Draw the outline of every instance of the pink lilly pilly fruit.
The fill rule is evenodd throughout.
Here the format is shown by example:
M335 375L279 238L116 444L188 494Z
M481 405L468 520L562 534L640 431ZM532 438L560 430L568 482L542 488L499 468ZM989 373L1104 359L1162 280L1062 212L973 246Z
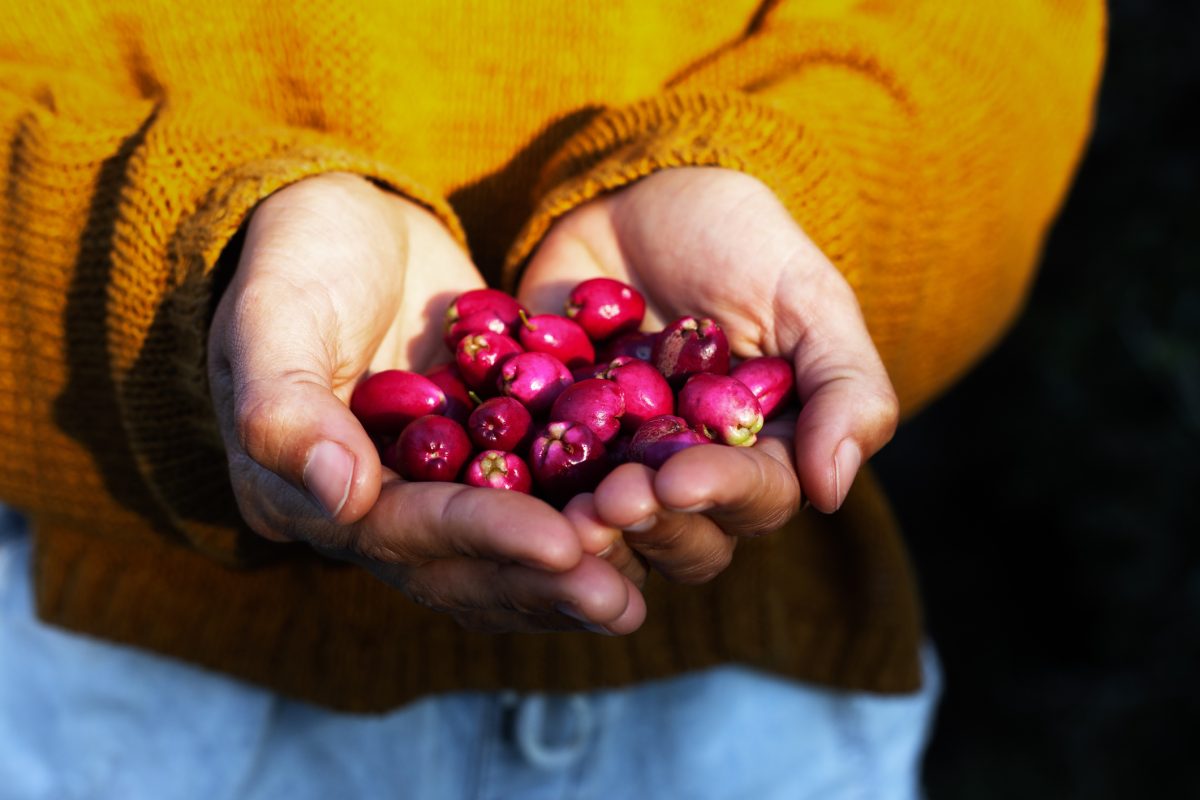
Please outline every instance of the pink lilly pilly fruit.
M652 353L652 362L672 386L677 389L683 385L690 376L701 373L727 374L730 361L730 350L725 334L717 323L711 319L686 316L674 321L659 334Z
M574 382L573 376L563 363L551 355L540 352L524 352L506 359L501 368L497 386L501 394L515 398L527 407L532 414L539 415L548 410L560 394Z
M607 443L617 436L621 428L621 419L625 412L625 401L622 389L617 383L605 379L593 378L581 381L570 386L562 392L551 408L550 419L554 421L571 421L583 424L593 431L602 442Z
M425 373L426 377L442 389L446 397L446 409L441 413L464 426L474 405L474 401L470 398L467 387L463 381L455 365L447 363L433 368Z
M491 311L504 321L510 334L514 331L524 307L513 297L499 290L484 288L465 292L456 297L450 304L445 313L444 328L447 333L455 323L481 311Z
M702 373L690 377L678 396L678 413L690 426L716 442L733 446L753 446L764 421L760 406L750 390L739 381L726 375Z
M591 365L595 358L594 346L582 327L572 320L557 315L543 314L531 317L523 316L518 331L519 341L526 350L546 353L555 357L570 369Z
M517 400L511 397L497 397L485 401L472 412L467 423L467 432L472 442L481 450L500 450L512 452L523 450L530 437L533 425L532 417L528 409Z
M641 424L653 417L672 414L675 406L674 394L664 377L650 363L628 356L620 356L609 363L597 376L612 381L621 387L625 404L622 426L628 432L636 431Z
M506 335L511 334L512 328L496 310L491 308L486 308L462 317L453 323L447 326L444 336L444 342L449 350L454 351L459 340L467 335L481 333L488 331Z
M593 490L607 472L609 465L605 446L585 424L567 421L556 421L547 425L535 439L531 447L529 461L535 482L542 494L553 502L561 503L577 494Z
M790 405L795 398L795 384L794 373L790 361L780 357L755 357L747 360L731 369L729 375L742 383L748 388L758 401L765 420L770 420Z
M634 332L619 336L600 348L597 360L601 362L608 362L620 356L630 356L648 362L652 360L653 348L658 336L656 332Z
M663 415L646 421L636 431L628 447L627 458L658 470L668 458L680 451L694 446L713 443L708 438L690 428L687 422L681 417L670 415Z
M646 305L643 296L631 286L611 278L593 278L580 283L571 292L565 304L565 315L578 323L593 341L602 341L619 334L637 330L644 317Z
M471 389L492 394L504 360L524 350L513 338L500 334L490 332L468 335L459 341L456 351L456 363L464 381Z
M413 420L424 415L444 413L447 406L447 398L443 390L431 380L419 374L403 370L386 370L373 374L355 388L350 401L350 408L368 433L375 435L397 435Z
M464 473L464 482L471 486L509 490L530 494L532 489L532 479L530 470L523 460L514 453L497 450L487 450L480 453L471 460Z
M455 481L472 452L470 441L461 426L447 417L431 415L416 419L407 427L394 444L385 451L384 463L410 481Z

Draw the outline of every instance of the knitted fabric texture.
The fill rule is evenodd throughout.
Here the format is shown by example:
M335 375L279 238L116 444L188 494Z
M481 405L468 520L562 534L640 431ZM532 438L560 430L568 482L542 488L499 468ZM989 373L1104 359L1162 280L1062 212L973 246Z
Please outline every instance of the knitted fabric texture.
M206 382L204 346L221 257L258 202L289 183L334 170L363 174L436 212L493 283L510 287L553 221L589 199L665 167L715 165L746 171L767 183L853 286L907 416L926 404L988 351L1021 307L1044 239L1086 141L1103 53L1104 11L1096 0L1013 0L1003 3L888 2L525 2L296 2L293 7L216 0L195 6L140 0L82 0L0 10L0 163L7 189L0 199L0 499L28 512L34 521L39 614L58 625L168 653L336 708L377 711L434 691L464 688L580 688L628 682L734 660L842 688L897 692L917 687L920 614L898 529L868 470L834 517L805 512L787 529L739 547L732 568L705 587L648 586L649 620L638 634L613 640L587 635L470 635L354 568L322 560L301 547L267 544L238 520Z

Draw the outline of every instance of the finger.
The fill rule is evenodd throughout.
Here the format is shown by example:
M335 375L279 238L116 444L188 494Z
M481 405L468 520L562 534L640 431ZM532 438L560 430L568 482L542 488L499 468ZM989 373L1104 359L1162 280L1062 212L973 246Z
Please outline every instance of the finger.
M647 574L646 563L624 540L621 530L604 522L596 512L593 493L584 493L574 497L563 510L563 514L573 524L584 552L603 558L636 586L640 587L644 585Z
M820 511L832 512L841 506L861 465L893 437L899 418L899 401L870 335L851 286L819 252L808 260L815 263L807 276L783 292L778 302L777 325L782 338L801 342L793 353L798 395L803 406L795 427L795 458L803 492Z
M696 584L708 581L727 568L731 560L736 540L728 535L711 519L701 513L670 510L659 502L655 485L656 472L639 464L626 464L616 469L600 483L595 493L595 504L598 516L607 523L624 530L624 541L653 567L671 580L688 584Z
M635 632L646 620L646 607L644 598L635 586L628 584L629 602L625 610L618 618L603 625L584 623L562 613L536 614L527 614L511 611L465 611L452 613L455 620L466 629L490 633L515 632L586 631L610 636L625 635Z
M452 613L475 611L511 611L523 615L562 614L585 625L600 626L621 618L629 603L628 582L608 564L593 556L586 556L570 571L553 573L513 564L502 564L466 558L436 560L409 570L403 581L404 592L421 605L439 611Z

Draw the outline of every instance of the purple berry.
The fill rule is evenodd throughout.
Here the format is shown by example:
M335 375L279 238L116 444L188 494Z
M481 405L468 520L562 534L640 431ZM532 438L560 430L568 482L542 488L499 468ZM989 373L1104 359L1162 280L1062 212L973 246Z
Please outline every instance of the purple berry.
M398 472L403 477L412 481L454 481L471 454L471 444L462 427L447 417L430 415L419 418L409 425L394 444L385 451L384 464Z
M451 352L455 351L458 342L466 335L482 333L488 331L500 334L509 335L512 329L506 321L495 309L485 308L463 317L448 325L444 334L444 343Z
M521 458L514 453L497 450L487 450L477 455L468 465L464 473L464 482L472 486L516 491L528 494L532 491L532 479L529 468Z
M748 388L739 381L726 375L702 373L691 377L680 392L678 400L678 413L688 424L714 441L733 446L749 446L755 444L756 436L763 426L763 416L758 402Z
M491 391L495 385L502 365L505 359L523 351L520 345L509 336L490 332L468 335L459 341L456 351L456 362L463 379L468 386L477 391Z
M758 357L749 359L731 369L729 375L742 383L748 388L758 401L765 421L771 419L795 400L795 385L794 372L790 361L780 357Z
M625 401L621 387L615 382L597 378L592 378L573 384L562 392L551 408L550 419L554 421L571 421L583 424L593 431L602 442L607 443L617 436L621 428L621 418L625 412Z
M518 331L520 341L525 350L547 353L555 357L569 368L574 369L592 364L595 358L594 346L584 330L579 324L565 317L551 314L542 314L531 317L522 315L522 324Z
M727 374L729 368L730 350L725 334L717 323L711 319L686 316L674 321L658 335L652 355L652 362L675 389L681 387L691 375L701 373Z
M674 413L675 399L671 388L663 376L650 363L628 356L620 356L601 369L597 377L611 380L621 387L625 403L625 410L622 420L622 427L631 433L650 418Z
M665 415L649 419L639 427L628 446L627 460L642 463L654 469L659 469L668 458L680 451L697 445L712 444L708 438L690 428L685 420L677 416Z
M498 387L501 394L515 398L527 407L532 414L539 415L549 409L560 394L574 382L572 374L561 361L549 354L540 352L524 352L506 359L501 368Z
M523 450L532 429L532 417L528 409L517 400L511 397L498 397L487 400L476 408L470 415L467 425L467 431L472 442L481 450L501 450L511 452Z
M381 435L397 435L414 419L429 414L442 414L447 406L447 396L439 386L424 376L404 370L386 370L373 374L355 388L350 401L350 409L370 434Z
M492 311L504 321L511 335L520 319L520 314L526 310L514 297L496 289L484 288L465 292L456 297L446 309L444 326L446 333L456 323L478 312L488 310Z
M659 333L651 332L632 332L618 337L601 348L597 360L601 362L608 362L620 356L631 356L647 362L652 361L653 348Z
M609 466L605 446L585 424L566 421L555 421L546 426L533 442L529 459L535 482L543 494L553 502L561 504L574 495L592 490L606 474Z
M611 278L593 278L582 282L573 289L565 305L566 316L579 323L593 341L602 341L619 334L637 330L644 317L646 305L643 296L631 286Z
M433 368L425 373L426 377L442 389L446 396L446 407L442 414L453 419L461 425L465 425L475 402L470 398L467 387L463 381L457 368L454 364L446 363Z

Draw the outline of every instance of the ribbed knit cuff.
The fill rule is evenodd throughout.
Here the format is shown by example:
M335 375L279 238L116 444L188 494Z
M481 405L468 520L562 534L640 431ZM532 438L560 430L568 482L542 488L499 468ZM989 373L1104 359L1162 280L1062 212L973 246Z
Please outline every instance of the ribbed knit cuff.
M516 285L523 267L556 219L601 194L618 189L661 169L690 166L723 167L751 174L769 186L818 245L845 273L853 272L854 237L857 229L852 192L846 183L829 177L840 170L835 153L828 149L796 119L745 94L730 92L670 92L601 114L576 135L547 163L537 187L535 211L507 255L502 284L511 291Z

